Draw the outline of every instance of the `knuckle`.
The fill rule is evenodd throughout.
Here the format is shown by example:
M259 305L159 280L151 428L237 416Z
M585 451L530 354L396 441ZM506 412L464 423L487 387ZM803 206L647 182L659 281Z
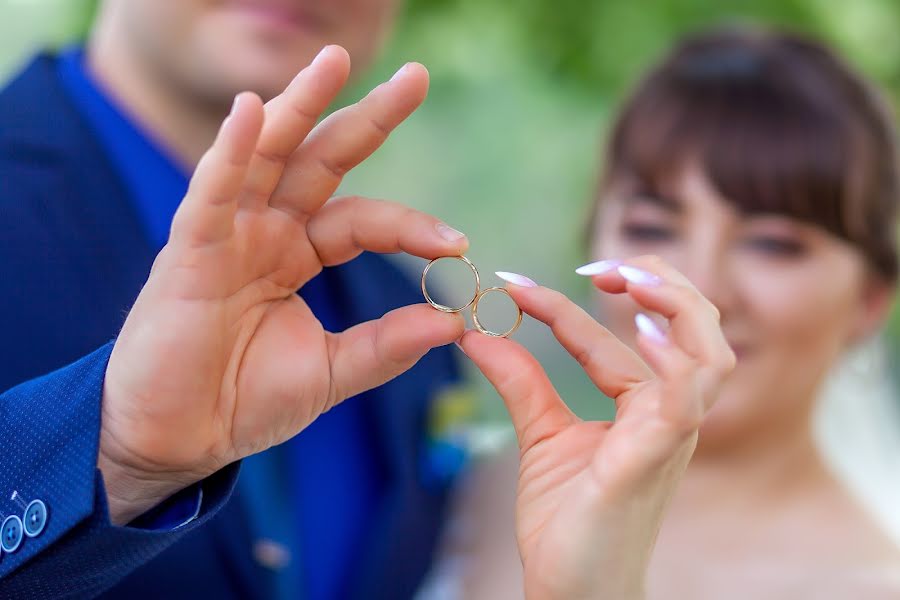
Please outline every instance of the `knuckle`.
M710 309L717 323L721 322L721 312L717 305L711 301L707 299Z
M699 401L693 403L690 407L680 412L673 420L673 425L678 433L685 437L695 433L701 426L704 419L703 403Z
M563 311L570 302L570 300L560 291L548 288L545 288L546 290L545 296L548 307L556 313L559 311Z
M718 372L723 376L728 374L737 366L737 360L734 351L728 346L720 358L716 366Z
M585 371L590 372L593 368L593 366L599 362L595 346L589 344L581 347L573 354L576 361Z
M684 356L674 361L669 370L669 379L680 386L687 385L697 378L699 366L698 362L694 359L688 356Z
M695 289L689 286L678 284L673 284L673 294L678 304L684 308L702 309L706 309L707 300Z
M319 119L319 115L305 105L298 103L291 103L291 109L296 117L304 123L313 124Z
M512 369L500 375L497 380L497 389L505 393L515 396L520 395L533 387L533 383L539 377L541 369L531 361L528 361L523 364L520 364L517 369Z
M341 180L345 174L349 171L348 167L331 159L323 157L319 157L316 162L321 170L329 177L337 180Z
M354 212L362 205L366 202L366 199L360 196L352 195L334 198L328 201L325 206L337 211L343 211Z

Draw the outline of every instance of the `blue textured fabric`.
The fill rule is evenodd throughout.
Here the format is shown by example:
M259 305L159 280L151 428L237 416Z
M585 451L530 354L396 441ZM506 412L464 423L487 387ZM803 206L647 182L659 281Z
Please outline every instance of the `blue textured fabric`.
M342 594L384 486L384 471L378 469L369 450L372 446L371 431L364 412L365 396L333 409L307 429L302 436L287 444L292 485L286 489L299 517L290 546L301 556L305 596L311 600L326 600ZM60 80L79 112L90 125L124 183L142 226L155 248L161 249L166 242L174 214L188 187L188 177L155 141L119 108L89 75L85 68L81 48L73 48L61 54L59 61ZM327 330L339 330L342 322L335 310L333 290L329 290L325 279L317 278L305 286L300 293ZM198 502L199 486L192 493L183 495L141 522L150 528L161 529L181 524ZM300 552L296 549L314 547L316 552Z
M20 598L90 597L100 593L119 577L128 573L135 562L146 562L195 528L200 527L225 503L236 480L237 466L231 467L205 481L215 500L198 519L174 531L158 532L111 525L101 476L96 466L103 379L111 348L109 344L78 362L51 374L22 384L0 396L0 454L3 458L3 468L0 472L0 490L14 489L24 496L40 498L48 506L48 520L44 531L35 538L26 538L16 552L4 555L0 561L0 598ZM28 561L28 570L16 570ZM7 505L3 510L8 513L16 509Z
M73 104L60 80L58 60L44 55L30 64L0 95L0 332L0 390L57 369L108 343L115 336L148 273L156 251L127 187L93 128ZM286 565L269 565L257 552L261 541L277 538L294 519L297 508L276 499L288 497L294 484L290 447L301 437L244 462L232 499L226 502L234 468L203 482L204 498L202 519L172 533L103 526L103 496L94 488L94 510L78 522L77 512L62 514L49 502L50 524L67 531L38 555L24 555L28 542L12 558L23 557L0 584L0 594L5 593L7 581L15 581L16 590L38 589L57 573L61 590L72 564L96 578L94 590L109 588L108 598L253 598L296 597L306 554L318 552L317 545L293 549ZM448 497L447 479L423 477L423 466L431 463L423 440L431 400L459 377L449 349L440 349L427 354L413 370L357 400L371 436L367 453L387 483L382 499L371 507L372 513L346 577L347 587L333 596L340 598L410 598L429 566ZM329 295L334 329L345 328L422 299L407 275L383 257L365 254L350 263L322 272L320 278ZM49 469L33 474L33 484L5 483L29 498L43 497L61 474ZM58 442L51 422L45 419L19 431L53 451ZM69 475L86 485L97 486L93 462L89 470ZM4 470L19 479L27 469L2 456ZM61 430L82 428L83 415L66 420ZM69 597L80 597L84 582L75 577ZM300 482L313 496L318 488L315 480ZM7 570L12 562L4 554L0 566ZM132 545L137 539L147 543L143 551ZM82 526L92 534L80 535Z

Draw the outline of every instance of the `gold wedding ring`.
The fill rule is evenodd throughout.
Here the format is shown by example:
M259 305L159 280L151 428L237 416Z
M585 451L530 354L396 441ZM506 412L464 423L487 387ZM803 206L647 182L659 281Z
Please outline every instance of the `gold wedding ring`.
M511 335L520 325L522 321L523 315L522 309L516 306L517 312L517 316L516 321L512 327L504 333L498 333L488 330L482 326L477 313L479 303L484 296L491 292L498 292L503 293L512 298L507 289L502 287L490 287L478 293L473 304L472 313L473 323L478 331L488 336L505 338Z
M469 259L464 256L449 256L447 257L439 257L430 261L425 268L422 275L421 284L421 288L426 301L433 307L442 312L453 313L461 312L473 304L477 299L480 289L480 277L477 268ZM474 275L475 279L475 291L471 300L463 306L456 308L446 306L438 303L432 299L427 290L426 283L426 276L433 265L438 261L443 259L455 259L465 263L470 269Z
M460 312L472 305L472 318L474 325L478 331L488 336L505 338L510 336L521 324L523 317L523 311L516 305L517 315L515 324L505 333L499 333L488 330L482 324L478 317L478 306L483 297L490 292L496 292L503 293L512 298L508 291L502 287L492 287L481 291L480 284L480 276L477 268L466 256L449 256L435 258L428 263L423 271L421 282L422 292L427 302L437 310L448 313L455 313ZM455 259L465 263L475 276L475 291L473 296L463 307L450 307L436 302L427 291L426 278L429 271L436 262L443 259Z

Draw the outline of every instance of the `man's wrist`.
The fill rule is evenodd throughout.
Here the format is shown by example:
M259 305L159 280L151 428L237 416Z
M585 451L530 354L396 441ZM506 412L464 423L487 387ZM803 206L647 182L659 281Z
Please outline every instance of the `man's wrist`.
M194 483L193 479L176 474L149 474L112 459L104 449L103 442L101 441L98 457L97 466L102 473L111 523L118 526L123 526L161 503L174 494Z

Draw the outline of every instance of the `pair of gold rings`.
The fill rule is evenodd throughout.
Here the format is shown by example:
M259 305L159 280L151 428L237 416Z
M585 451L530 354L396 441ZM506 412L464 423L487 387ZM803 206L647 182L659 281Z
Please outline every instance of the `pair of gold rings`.
M466 256L449 256L435 258L428 263L424 269L421 280L421 288L426 301L437 310L448 313L458 313L472 306L472 318L475 328L480 332L489 336L507 338L520 326L523 316L522 310L516 305L517 315L515 323L510 329L503 333L492 332L484 327L478 317L478 307L480 302L485 295L491 292L503 293L512 298L508 291L502 287L492 287L482 290L478 269ZM473 296L465 305L458 307L451 307L436 302L427 291L426 278L429 271L435 263L444 259L451 259L458 260L466 264L475 276L475 291Z

